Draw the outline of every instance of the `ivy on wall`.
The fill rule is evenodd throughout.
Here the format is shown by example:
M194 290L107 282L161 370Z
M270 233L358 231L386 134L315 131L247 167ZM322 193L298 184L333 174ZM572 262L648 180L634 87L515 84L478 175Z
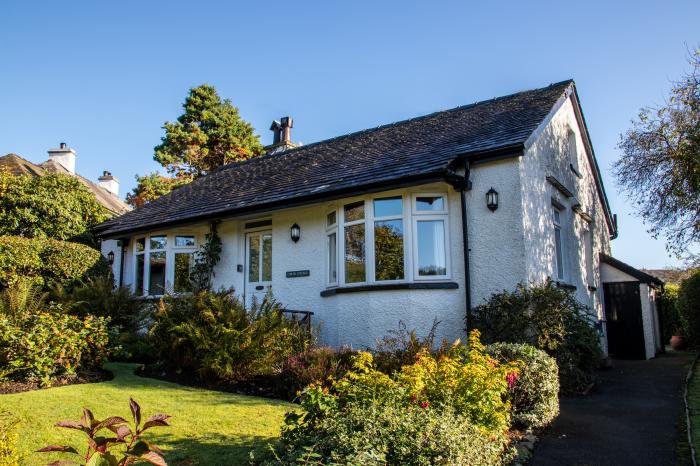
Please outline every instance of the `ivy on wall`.
M197 292L211 288L212 278L215 276L214 269L220 260L222 248L222 242L218 232L218 226L220 222L217 220L210 223L210 231L205 237L205 241L195 255L194 263L190 277L193 291Z

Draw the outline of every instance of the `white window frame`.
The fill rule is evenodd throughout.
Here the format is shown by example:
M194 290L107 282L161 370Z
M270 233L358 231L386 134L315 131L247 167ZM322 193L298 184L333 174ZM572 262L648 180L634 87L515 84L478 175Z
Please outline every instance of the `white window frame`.
M139 254L144 256L143 291L142 297L158 297L164 295L153 295L149 294L150 284L150 254L153 252L166 252L165 280L165 293L169 293L174 294L175 253L196 253L199 245L197 234L193 232L187 232L167 233L159 232L135 237L133 243L133 253L134 259L132 269L134 279L131 288L136 294L137 272L138 267L136 258ZM194 246L175 246L175 236L190 236L194 237ZM166 237L166 247L163 249L151 249L151 237ZM141 253L137 251L137 241L142 238L144 239L144 249Z
M412 245L413 267L413 279L416 281L426 281L445 280L451 278L451 264L449 238L450 240L448 206L448 195L443 192L418 192L411 195L412 213ZM423 276L419 275L418 246L418 221L443 221L444 228L445 267L447 272L443 275L437 275ZM439 211L419 211L417 208L417 197L430 197L443 197L444 209Z
M339 214L337 209L326 211L326 216L324 217L324 221L326 228L326 232L325 236L326 240L326 255L325 278L327 286L332 287L338 286L340 277L340 267L339 244L340 240L339 235ZM335 280L331 280L330 276L331 268L330 245L330 237L335 233ZM335 223L328 225L328 217L331 213L335 213Z
M346 287L400 283L407 283L437 281L445 281L452 278L450 237L449 194L444 191L402 191L383 193L366 197L344 199L336 208L336 225L329 227L327 223L327 216L332 210L327 210L323 220L326 236L325 282L328 288L339 286ZM376 221L396 220L401 218L403 228L404 278L395 280L376 280L375 247L375 239L374 230ZM417 220L442 220L444 225L444 238L446 275L418 276ZM346 283L345 270L345 227L363 223L365 227L365 281L361 282ZM374 201L379 199L402 198L402 215L374 217ZM329 283L329 269L328 236L335 230L336 232L337 283ZM444 209L437 211L417 211L416 197L443 197ZM362 201L364 205L364 218L346 223L344 206Z
M566 275L567 271L566 262L565 231L564 231L562 218L565 214L565 210L560 206L554 203L551 206L552 229L554 236L554 266L555 276L557 280L564 281L566 280ZM556 238L557 230L559 233L559 252L557 246ZM556 217L555 212L559 214L559 221ZM561 256L561 265L559 262L559 256ZM561 266L561 274L558 272Z

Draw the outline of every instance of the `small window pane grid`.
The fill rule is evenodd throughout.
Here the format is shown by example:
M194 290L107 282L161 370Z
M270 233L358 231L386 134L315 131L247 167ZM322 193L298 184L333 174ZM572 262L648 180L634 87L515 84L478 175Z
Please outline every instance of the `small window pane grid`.
M134 249L135 260L134 269L134 293L139 296L160 296L166 293L172 283L172 292L177 293L191 292L190 274L194 263L194 257L196 250L196 241L194 235L174 235L174 236L159 234L136 239Z
M270 282L272 279L272 233L249 233L247 237L247 246L248 250L247 254L248 262L248 283Z
M327 282L330 287L340 284L357 285L372 283L401 282L408 280L433 280L450 278L449 259L447 252L447 199L445 194L415 194L411 196L378 197L342 205L338 216L327 214ZM406 264L413 264L413 277L406 275ZM342 276L338 274L338 258L343 259ZM342 241L338 241L338 227L342 230Z
M555 256L557 279L564 280L564 258L562 241L561 220L561 211L557 207L553 206L553 223L555 246Z

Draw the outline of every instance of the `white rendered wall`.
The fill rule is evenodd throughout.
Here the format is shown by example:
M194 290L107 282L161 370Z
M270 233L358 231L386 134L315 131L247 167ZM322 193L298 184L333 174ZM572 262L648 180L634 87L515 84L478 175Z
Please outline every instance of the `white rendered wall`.
M564 245L565 282L576 287L577 299L588 306L597 319L604 319L599 258L601 253L610 254L610 235L604 213L603 201L598 195L593 174L594 168L589 164L582 138L582 132L577 122L570 97L552 113L551 119L536 132L520 163L523 200L522 206L527 256L527 280L533 282L541 282L548 276L556 280L556 269L552 207L553 201L562 205L562 238ZM574 131L577 146L578 168L581 178L575 175L569 166L568 130ZM553 176L574 194L574 198L567 198L547 180L546 176ZM588 270L585 245L586 231L590 232L592 243L592 276ZM575 204L580 204L583 211L593 217L590 223L572 209Z

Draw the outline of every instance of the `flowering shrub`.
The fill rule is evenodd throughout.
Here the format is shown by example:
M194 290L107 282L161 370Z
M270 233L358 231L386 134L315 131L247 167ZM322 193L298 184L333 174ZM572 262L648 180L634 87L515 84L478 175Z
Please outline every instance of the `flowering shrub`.
M83 319L73 316L60 313L60 309L50 308L48 312L41 312L33 314L23 313L13 317L0 316L0 379L7 378L27 380L38 380L48 385L53 377L67 373L74 373L77 369L98 367L107 356L108 334L106 319L87 316Z
M338 463L343 464L498 464L509 450L505 434L510 424L510 406L507 400L509 383L515 383L519 365L510 362L500 363L486 354L479 340L479 331L473 331L469 339L469 347L456 343L444 354L432 355L427 349L418 353L416 361L390 376L379 371L370 352L361 352L353 357L352 369L342 378L327 386L317 383L305 388L301 400L304 414L288 413L277 458L284 464L294 464L298 461L314 464Z
M17 427L18 421L12 417L7 413L0 413L0 466L20 466L20 457L16 447L17 437Z
M495 343L486 348L487 353L502 363L516 360L521 363L517 376L511 381L509 377L509 398L511 402L514 423L524 428L541 428L551 423L559 413L559 384L558 369L556 361L544 352L526 344Z

